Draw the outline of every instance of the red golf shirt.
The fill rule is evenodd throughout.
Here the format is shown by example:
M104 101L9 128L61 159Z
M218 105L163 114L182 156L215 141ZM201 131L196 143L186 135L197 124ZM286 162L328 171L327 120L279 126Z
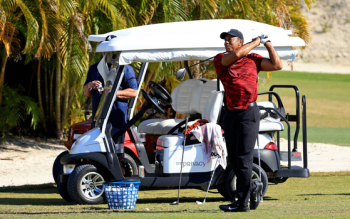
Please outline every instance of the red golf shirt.
M246 56L234 62L228 66L224 66L221 64L221 60L224 54L225 53L219 53L214 59L214 64L216 72L224 87L227 106L230 110L235 109L247 109L249 103L256 101L257 97L257 88L258 90L257 75L260 70L261 72L261 62L263 57L257 54L253 53Z

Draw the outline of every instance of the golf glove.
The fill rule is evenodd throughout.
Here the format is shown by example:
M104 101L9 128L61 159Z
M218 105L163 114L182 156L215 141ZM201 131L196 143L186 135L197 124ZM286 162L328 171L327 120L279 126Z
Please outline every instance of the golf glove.
M267 35L263 34L259 36L261 43L265 45L266 42L270 42L270 40L269 40Z

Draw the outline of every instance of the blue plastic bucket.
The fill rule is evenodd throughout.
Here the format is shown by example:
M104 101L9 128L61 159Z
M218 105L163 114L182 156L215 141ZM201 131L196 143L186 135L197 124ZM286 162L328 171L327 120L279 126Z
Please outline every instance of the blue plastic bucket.
M103 186L104 190L107 200L109 209L134 209L136 206L136 202L137 200L140 181L123 181L119 182L112 182L104 183Z

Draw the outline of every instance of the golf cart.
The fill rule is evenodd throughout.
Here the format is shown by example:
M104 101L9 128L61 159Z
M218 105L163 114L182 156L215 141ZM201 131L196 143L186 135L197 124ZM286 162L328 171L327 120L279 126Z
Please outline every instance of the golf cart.
M223 44L219 37L220 33L231 27L241 30L245 39L251 39L263 33L268 35L282 59L293 60L297 53L293 48L306 45L299 37L290 37L291 32L270 25L244 20L227 20L213 20L167 23L130 28L105 34L88 36L90 41L102 42L97 48L96 52L107 52L99 65L99 71L105 81L105 85L100 104L100 110L89 128L89 123L85 123L85 128L71 130L69 137L71 141L76 134L81 134L70 147L68 152L60 156L59 160L64 169L57 175L57 187L60 194L65 200L83 204L96 204L104 202L102 184L106 181L125 181L137 179L141 181L141 187L175 187L179 185L179 177L182 176L181 187L216 188L225 198L234 199L236 176L229 165L225 167L216 164L216 158L208 163L203 163L202 143L195 139L183 136L182 131L199 119L205 119L209 122L221 126L226 107L224 101L224 90L220 81L202 78L193 80L189 67L186 71L190 77L175 88L170 95L162 86L154 82L149 82L150 94L145 91L141 87L149 62L161 62L199 60L206 60L225 50ZM254 162L252 178L263 182L263 194L267 192L268 182L282 183L289 177L310 177L307 167L306 126L306 100L303 96L302 105L304 140L303 155L304 167L295 167L290 164L294 160L301 160L301 153L297 151L296 144L300 125L299 92L296 86L271 86L270 91L259 93L259 95L269 95L269 101L258 103L261 115L259 135L254 154ZM125 65L140 61L141 66L138 76L139 91L146 102L134 117L135 100L130 101L128 111L128 123L112 137L108 118L122 79ZM296 92L297 105L295 115L286 114L281 99L274 89L281 87L292 87ZM189 119L146 119L137 128L134 124L150 109L155 113L163 113L169 106L177 113L190 115ZM285 130L281 120L288 125L288 152L281 152L279 145L279 132ZM297 129L294 139L295 144L292 152L290 142L290 121L296 121ZM144 166L145 172L144 178L137 176L138 171L128 161ZM268 58L268 53L262 45L251 51ZM126 144L114 144L122 133L126 133ZM118 68L108 70L105 63L111 63ZM284 159L288 162L288 166L281 166L280 161ZM177 75L182 79L184 71L178 71ZM106 42L111 35L118 36ZM274 96L278 104L273 103ZM277 134L276 142L272 141Z

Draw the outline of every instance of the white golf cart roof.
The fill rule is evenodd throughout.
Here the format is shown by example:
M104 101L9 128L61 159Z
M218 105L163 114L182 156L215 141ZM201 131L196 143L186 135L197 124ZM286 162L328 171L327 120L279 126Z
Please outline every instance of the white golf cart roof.
M224 42L219 36L223 32L229 31L231 29L238 29L244 34L244 43L250 42L254 38L262 34L267 34L282 60L294 61L298 53L295 48L305 46L305 42L300 37L292 37L292 31L253 21L236 19L221 19L219 20L206 20L168 23L148 25L136 27L115 31L109 33L89 36L88 41L103 42L97 46L96 52L106 52L121 51L119 62L120 65L130 64L134 62L156 62L173 61L196 60L205 60L217 54L225 51ZM268 53L264 46L260 45L250 52L259 54L269 59ZM106 42L107 36L113 35L117 37Z

